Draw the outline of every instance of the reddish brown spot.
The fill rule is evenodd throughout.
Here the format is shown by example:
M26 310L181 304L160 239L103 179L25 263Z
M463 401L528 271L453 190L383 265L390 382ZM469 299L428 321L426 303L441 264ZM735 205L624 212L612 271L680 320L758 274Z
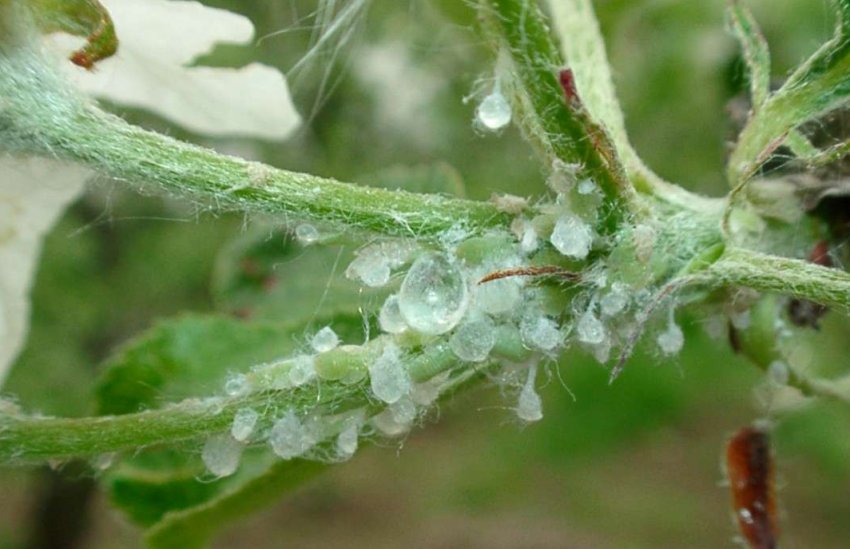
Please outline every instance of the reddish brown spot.
M83 50L78 50L73 53L69 58L72 63L86 69L91 69L94 65L94 57L87 52Z
M262 276L261 268L258 263L254 260L250 258L243 258L240 263L241 269L243 273L246 277L253 278L258 278Z
M557 266L543 266L539 267L525 267L508 269L496 271L488 274L478 281L478 285L495 280L505 278L516 276L541 276L550 275L555 276L569 280L577 280L579 277L578 273L566 270Z
M108 13L99 3L95 2L91 7L100 12L96 25L94 29L87 38L87 44L82 48L72 53L69 59L71 62L88 70L92 70L96 63L113 55L117 52L118 42L113 23Z
M559 82L566 98L569 103L580 103L580 99L576 87L574 75L571 69L562 69L559 73Z
M246 308L233 309L232 313L234 317L245 320L249 319L253 316L253 312L250 308L244 307Z
M813 263L824 267L831 268L834 266L833 262L829 254L829 243L825 240L820 240L815 246L809 256L809 261Z
M732 497L732 504L738 526L742 535L752 549L774 549L777 545L776 506L774 488L774 470L767 432L753 427L744 427L729 441L726 450L726 466Z
M278 277L270 275L264 277L261 284L264 291L271 292L278 284Z

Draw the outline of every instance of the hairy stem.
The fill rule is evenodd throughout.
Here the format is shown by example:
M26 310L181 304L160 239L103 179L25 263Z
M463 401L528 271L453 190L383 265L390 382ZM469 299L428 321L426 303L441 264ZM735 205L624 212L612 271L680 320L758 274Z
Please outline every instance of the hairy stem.
M449 229L459 228L474 233L509 224L510 216L488 203L364 187L306 174L287 171L225 155L130 125L119 118L103 112L64 87L64 83L44 65L45 61L26 47L7 47L0 49L0 94L4 102L0 111L0 148L13 152L58 157L86 165L100 173L119 180L143 184L155 184L168 191L197 198L220 207L282 216L284 220L308 219L390 235L435 238Z
M822 304L831 306L846 312L850 312L850 274L842 270L823 267L806 261L764 254L759 252L737 248L727 248L722 257L701 274L710 285L743 286L766 292L773 292L806 299Z
M549 168L559 161L576 167L578 176L592 178L599 185L611 207L603 231L612 232L625 213L624 208L633 211L641 209L634 189L628 179L613 143L603 127L593 120L579 98L570 96L576 92L564 88L571 86L572 72L566 78L566 85L560 81L561 72L567 69L552 39L544 17L536 3L525 0L481 0L479 12L483 30L506 69L519 124L528 141L534 146Z
M0 463L21 462L94 455L135 449L146 446L192 439L226 431L230 426L237 411L245 407L263 410L262 422L273 422L279 409L313 410L317 407L327 407L327 412L332 414L367 406L373 414L382 408L369 401L364 381L353 385L329 382L308 385L294 390L252 392L244 396L185 401L165 408L130 414L80 418L35 417L0 413ZM454 371L455 375L441 387L445 395L497 362L484 363L475 367L461 364L445 342L436 341L420 354L410 356L406 366L413 382L424 382L443 372ZM512 357L526 357L521 344L505 336L497 347L497 354ZM366 345L378 348L383 344L382 338L375 338Z

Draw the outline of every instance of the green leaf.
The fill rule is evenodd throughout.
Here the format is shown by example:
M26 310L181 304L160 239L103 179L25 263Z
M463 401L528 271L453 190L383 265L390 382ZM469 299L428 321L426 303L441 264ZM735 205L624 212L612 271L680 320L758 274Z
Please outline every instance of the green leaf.
M169 513L147 533L146 540L150 547L157 549L188 549L204 547L217 531L238 519L266 507L278 499L282 494L290 491L310 480L323 470L326 466L320 463L297 459L289 461L279 460L261 474L248 480L236 488L225 490L219 495L196 507Z
M731 30L739 42L748 71L750 86L750 93L754 111L760 109L768 97L770 90L770 55L767 43L752 13L737 0L730 0L727 6L727 16Z
M847 102L850 92L850 6L846 0L839 0L835 3L838 10L838 24L834 37L820 48L791 74L782 87L765 101L761 109L752 116L745 127L730 158L727 174L731 185L736 188L745 183L779 146L783 144L794 129L806 122L822 116Z
M131 459L126 459L112 468L100 481L105 485L113 504L125 512L131 520L138 524L149 526L154 524L162 518L165 513L198 505L219 493L223 484L230 481L232 477L209 482L202 482L198 480L205 472L201 461L185 447L151 451L144 451Z
M106 363L106 369L96 390L98 409L101 414L122 414L159 407L166 403L194 397L220 393L225 379L229 373L243 371L254 365L265 362L292 352L296 346L290 328L269 324L249 323L236 319L220 317L189 316L157 325ZM194 444L179 448L151 448L120 460L102 477L114 502L134 520L143 524L152 524L168 511L198 504L217 494L225 486L230 486L253 468L243 465L235 477L209 482L197 480L206 472Z
M628 139L622 110L616 95L604 44L597 19L590 0L546 0L556 34L559 38L561 52L574 76L576 89L583 104L594 121L604 127L612 142L619 157L636 186L647 189L651 185L663 185L662 181L642 161Z
M225 378L230 373L244 371L250 367L291 353L297 346L292 330L288 325L242 321L238 319L214 316L189 315L157 325L106 362L104 372L96 388L98 414L123 414L137 412L142 409L157 408L168 402L176 402L188 398L221 393Z

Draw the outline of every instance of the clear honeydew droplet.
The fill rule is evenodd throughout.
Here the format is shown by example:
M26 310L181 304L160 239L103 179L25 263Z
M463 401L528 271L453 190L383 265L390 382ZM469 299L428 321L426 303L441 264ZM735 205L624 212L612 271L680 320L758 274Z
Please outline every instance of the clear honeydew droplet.
M506 98L502 93L499 85L497 81L491 93L486 96L477 107L476 112L476 118L481 127L491 131L497 131L503 128L510 123L512 117L511 108Z
M591 226L583 221L575 215L563 215L557 221L550 237L550 241L555 248L562 254L569 257L577 259L584 259L590 251L593 241L594 234Z
M452 350L457 357L464 361L473 362L480 362L486 359L495 344L495 323L488 317L482 316L460 324L451 336L449 343Z
M401 314L408 325L415 330L423 334L436 335L446 333L456 326L466 311L469 300L469 293L463 274L457 264L443 253L432 252L420 256L410 268L405 277L398 295L398 303Z

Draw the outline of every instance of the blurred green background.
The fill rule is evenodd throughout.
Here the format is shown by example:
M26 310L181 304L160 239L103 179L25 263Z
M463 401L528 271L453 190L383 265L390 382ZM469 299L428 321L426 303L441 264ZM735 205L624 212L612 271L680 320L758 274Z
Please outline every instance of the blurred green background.
M549 368L542 422L522 427L496 388L483 386L440 405L427 426L398 443L367 448L274 507L230 530L217 542L219 547L732 547L735 533L720 464L724 442L734 431L758 418L774 419L783 547L847 547L850 533L850 410L822 402L779 413L760 373L729 351L725 339L709 339L697 314L685 315L686 349L677 360L663 360L647 343L612 387L607 384L607 370L574 351ZM482 137L471 126L476 99L464 102L493 73L489 55L475 32L472 10L458 0L374 2L352 42L323 50L290 78L295 101L308 124L285 144L205 139L184 133L145 113L116 108L125 118L174 135L279 166L347 180L368 181L370 174L390 166L447 162L463 176L468 196L485 200L493 191L535 196L545 192L542 172L515 130ZM29 410L68 416L92 413L91 391L98 364L119 345L157 320L185 311L213 311L210 277L218 250L244 230L242 215L216 214L179 200L139 194L111 181L97 181L49 236L33 296L33 324L28 346L4 389ZM724 28L722 0L600 0L597 7L632 139L648 163L666 178L713 196L725 193L721 167L733 132L725 105L747 88L735 43ZM288 70L309 48L315 1L204 1L251 17L262 40L256 47L220 47L202 63L237 67L255 59ZM833 21L826 0L749 0L772 47L775 76L781 77L831 35ZM34 510L57 498L60 474L33 469L0 471L0 549L28 546L44 517ZM88 525L81 546L102 548L139 546L139 533L90 486L87 477L66 469L91 507L68 503L65 514ZM832 313L821 331L802 334L794 354L814 369L827 366L831 374L847 372L845 352L849 329L845 318Z

